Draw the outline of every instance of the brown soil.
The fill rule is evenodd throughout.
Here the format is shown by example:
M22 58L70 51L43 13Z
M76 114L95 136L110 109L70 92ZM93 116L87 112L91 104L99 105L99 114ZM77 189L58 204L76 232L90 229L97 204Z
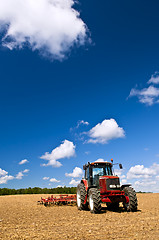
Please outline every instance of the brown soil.
M40 200L41 195L30 195L8 196L0 196L0 239L51 239L55 240L72 239L86 240L88 239L93 240L104 239L102 240L123 239L152 239L156 240L159 239L159 194L138 194L138 211L133 213L129 213L121 211L119 212L112 212L107 210L105 206L101 214L92 214L88 211L78 211L76 206L64 206L46 207L42 205L37 205L37 201ZM47 197L45 194L43 197Z

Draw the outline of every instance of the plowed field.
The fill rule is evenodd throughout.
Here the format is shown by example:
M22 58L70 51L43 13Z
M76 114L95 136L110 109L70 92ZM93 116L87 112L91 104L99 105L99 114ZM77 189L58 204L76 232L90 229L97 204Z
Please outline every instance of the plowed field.
M61 240L66 239L93 240L104 239L102 240L111 239L152 239L156 240L159 239L159 194L138 194L138 211L133 213L129 213L121 211L119 212L115 212L109 211L104 207L101 214L92 214L88 211L78 211L76 206L65 206L45 207L42 205L37 205L37 201L40 200L41 195L30 195L8 196L0 196L0 239L46 239ZM42 196L46 198L46 195Z

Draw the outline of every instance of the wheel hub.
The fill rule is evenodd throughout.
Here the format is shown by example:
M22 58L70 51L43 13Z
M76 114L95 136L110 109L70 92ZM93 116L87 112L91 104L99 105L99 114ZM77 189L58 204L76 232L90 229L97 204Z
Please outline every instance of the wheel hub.
M94 204L93 199L91 194L89 198L89 202L90 210L92 210L93 212Z

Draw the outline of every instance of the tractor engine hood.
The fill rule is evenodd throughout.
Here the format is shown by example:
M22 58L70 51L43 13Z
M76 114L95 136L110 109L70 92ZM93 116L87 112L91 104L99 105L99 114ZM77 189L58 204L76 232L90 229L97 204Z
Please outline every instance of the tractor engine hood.
M101 193L105 193L107 191L115 191L119 190L120 192L120 181L119 177L115 176L102 176L100 177L99 178L99 183L100 191Z

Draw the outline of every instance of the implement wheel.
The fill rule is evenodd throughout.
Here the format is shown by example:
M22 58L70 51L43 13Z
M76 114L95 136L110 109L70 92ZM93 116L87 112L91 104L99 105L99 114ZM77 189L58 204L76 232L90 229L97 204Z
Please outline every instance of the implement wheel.
M126 193L124 194L129 197L129 202L127 203L123 203L124 207L126 211L131 212L129 211L133 212L137 211L137 204L138 206L136 194L135 190L131 187L126 187L122 190Z
M91 188L89 191L89 205L90 211L91 213L95 213L96 214L101 212L101 207L102 209L101 204L100 192L95 188Z
M77 189L77 206L79 210L87 210L88 208L88 204L87 201L85 205L84 202L84 201L87 194L85 187L83 183L79 183L81 184L78 184Z

